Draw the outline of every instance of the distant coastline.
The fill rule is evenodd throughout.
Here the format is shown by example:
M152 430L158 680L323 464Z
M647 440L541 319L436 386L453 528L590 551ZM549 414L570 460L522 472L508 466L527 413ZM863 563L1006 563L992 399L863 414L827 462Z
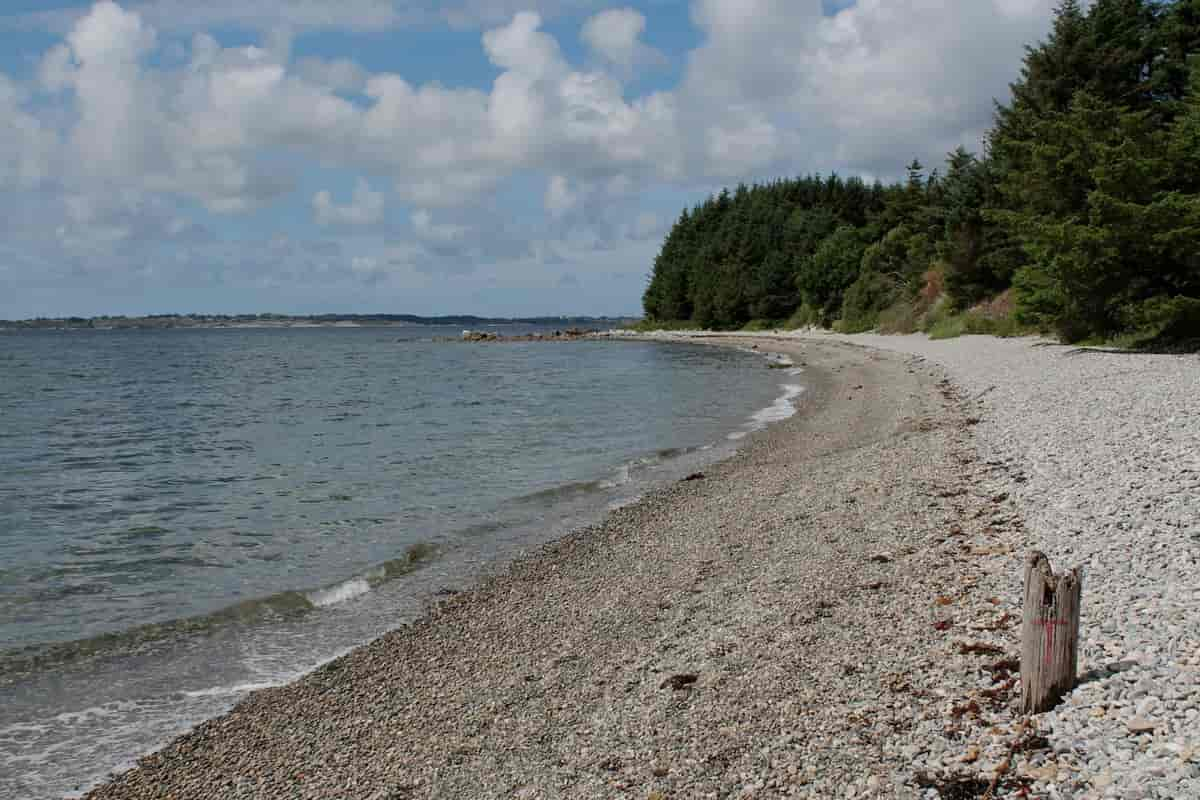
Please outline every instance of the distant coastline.
M447 325L473 327L496 325L518 325L621 327L637 321L634 317L552 316L511 318L452 315L429 317L405 314L340 314L294 315L263 313L230 315L216 314L165 314L159 315L37 318L20 320L0 320L0 330L109 330L195 328L204 329L229 328L367 327L426 326Z

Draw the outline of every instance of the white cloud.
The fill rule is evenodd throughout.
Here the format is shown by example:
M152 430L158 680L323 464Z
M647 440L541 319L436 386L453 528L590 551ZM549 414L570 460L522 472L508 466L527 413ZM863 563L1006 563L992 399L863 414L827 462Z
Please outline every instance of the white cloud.
M24 96L18 85L0 72L0 187L33 188L43 181L49 174L57 146L57 135L52 129L42 123L37 117L23 109Z
M378 223L383 216L385 202L383 193L373 191L365 179L359 178L356 183L350 203L344 206L339 206L335 204L329 191L323 189L314 195L312 202L316 222L321 225L351 225L364 226Z
M646 17L631 7L605 10L588 19L581 30L581 38L598 56L622 70L623 74L630 74L635 66L662 64L666 61L663 54L641 42L640 38L646 29Z
M978 148L980 135L990 122L993 98L1003 98L1019 67L1023 45L1041 37L1048 28L1054 0L989 0L949 4L924 0L862 0L831 17L822 16L819 0L695 0L692 16L707 36L704 45L691 55L681 95L687 108L722 108L713 119L753 121L742 131L719 131L707 124L710 163L731 165L747 140L776 141L772 166L825 171L836 169L895 175L902 163L914 156L936 163L958 143Z
M46 53L42 59L39 68L39 81L46 90L52 92L63 91L73 84L75 68L71 48L65 44L58 44Z
M348 59L339 59L327 60L309 56L299 61L296 66L296 72L303 79L317 86L334 91L359 92L365 87L369 74L358 65Z
M137 14L125 11L108 0L95 5L91 14L81 20L67 38L76 68L71 75L80 118L72 142L77 158L76 164L86 172L119 180L137 174L145 163L153 158L153 138L145 133L160 130L162 121L157 112L153 96L156 87L143 80L140 58L154 48L155 32L145 25Z
M420 209L411 214L411 224L418 239L435 246L442 247L461 243L465 238L469 230L465 226L445 223L435 223L431 212L426 209Z
M533 11L545 18L601 5L601 0L341 0L335 3L324 0L207 0L203 2L188 0L146 0L125 5L160 31L191 32L227 27L267 32L282 27L297 30L337 30L355 32L374 32L406 28L446 25L461 29L471 29L495 25L508 21L518 11ZM88 10L78 6L38 12L0 14L0 29L21 30L46 30L57 33L66 33Z
M894 175L915 155L931 166L958 143L974 146L1019 66L1022 45L1045 34L1054 0L989 0L952 4L923 0L863 0L827 18L819 0L692 0L692 16L703 37L674 88L635 97L625 79L645 61L645 17L628 7L599 12L584 23L579 35L592 54L584 64L573 64L537 12L511 13L527 6L548 14L593 7L591 2L409 4L355 0L337 9L318 0L259 4L164 0L123 8L106 0L73 20L62 42L43 53L34 87L0 76L0 185L23 190L0 200L0 213L28 204L36 186L48 243L81 258L131 252L149 242L174 242L191 202L219 214L245 214L294 192L296 162L367 176L412 210L405 240L388 244L417 269L464 269L496 259L574 260L634 241L648 249L665 225L637 202L646 188L664 185L705 190L717 184L812 171ZM405 25L408 13L437 20L457 9L466 25L502 10L511 15L481 36L481 48L497 71L491 86L420 85L394 73L370 74L352 59L292 59L290 33L333 24L342 10L364 27ZM345 206L326 191L306 198L319 224L368 228L384 218L383 192L361 181ZM226 47L210 33L197 32L179 54L164 56L157 31L232 20L268 32L253 46ZM519 219L488 201L497 191L528 184L532 175L547 175L539 220ZM266 270L280 259L244 257L249 269ZM357 254L383 267L397 260L382 252ZM192 20L168 19L172 10Z
M509 25L487 31L483 36L483 44L490 60L499 67L534 79L557 77L568 69L557 42L553 37L539 30L542 23L540 16L536 13L523 11L517 14Z

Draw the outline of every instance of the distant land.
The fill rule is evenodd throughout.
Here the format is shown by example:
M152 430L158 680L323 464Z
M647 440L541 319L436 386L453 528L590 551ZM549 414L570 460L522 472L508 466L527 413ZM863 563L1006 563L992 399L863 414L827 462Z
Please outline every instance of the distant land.
M508 318L453 315L426 317L407 314L340 314L294 315L264 313L230 315L208 314L166 314L139 316L117 316L38 318L21 320L0 320L0 330L49 330L82 329L110 330L123 329L328 327L434 325L473 327L510 324L583 327L590 326L610 328L624 326L637 321L636 317L553 316Z

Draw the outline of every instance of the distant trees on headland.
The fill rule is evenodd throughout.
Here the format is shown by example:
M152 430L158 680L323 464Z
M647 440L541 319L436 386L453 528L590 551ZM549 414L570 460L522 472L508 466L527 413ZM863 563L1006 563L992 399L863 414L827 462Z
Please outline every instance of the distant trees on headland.
M1007 104L999 105L981 156L960 149L949 155L944 172L911 162L905 182L886 185L850 178L810 176L727 190L682 213L663 243L642 301L651 321L687 321L707 327L734 328L756 321L833 326L846 330L925 328L940 335L967 330L1006 332L1021 329L1051 330L1067 341L1123 338L1133 344L1200 338L1200 0L1096 0L1085 12L1077 0L1064 0L1047 40L1029 48Z

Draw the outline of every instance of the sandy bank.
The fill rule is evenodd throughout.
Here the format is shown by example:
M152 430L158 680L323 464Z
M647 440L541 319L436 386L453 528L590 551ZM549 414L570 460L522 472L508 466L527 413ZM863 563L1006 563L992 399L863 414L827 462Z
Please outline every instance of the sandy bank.
M1005 533L1022 525L1006 497L994 491L1006 468L976 461L974 406L925 362L834 343L762 341L760 347L789 353L805 369L799 415L752 436L738 456L705 470L705 477L672 485L516 563L508 572L433 608L427 617L360 648L289 686L256 692L225 716L209 721L88 796L92 798L324 798L917 796L937 772L995 771L965 750L982 729L999 739L1014 735L1001 720L1013 685L1003 661L1015 652L1014 605L994 592L1013 557ZM1021 769L1037 767L1042 757L1035 747L1023 756Z

